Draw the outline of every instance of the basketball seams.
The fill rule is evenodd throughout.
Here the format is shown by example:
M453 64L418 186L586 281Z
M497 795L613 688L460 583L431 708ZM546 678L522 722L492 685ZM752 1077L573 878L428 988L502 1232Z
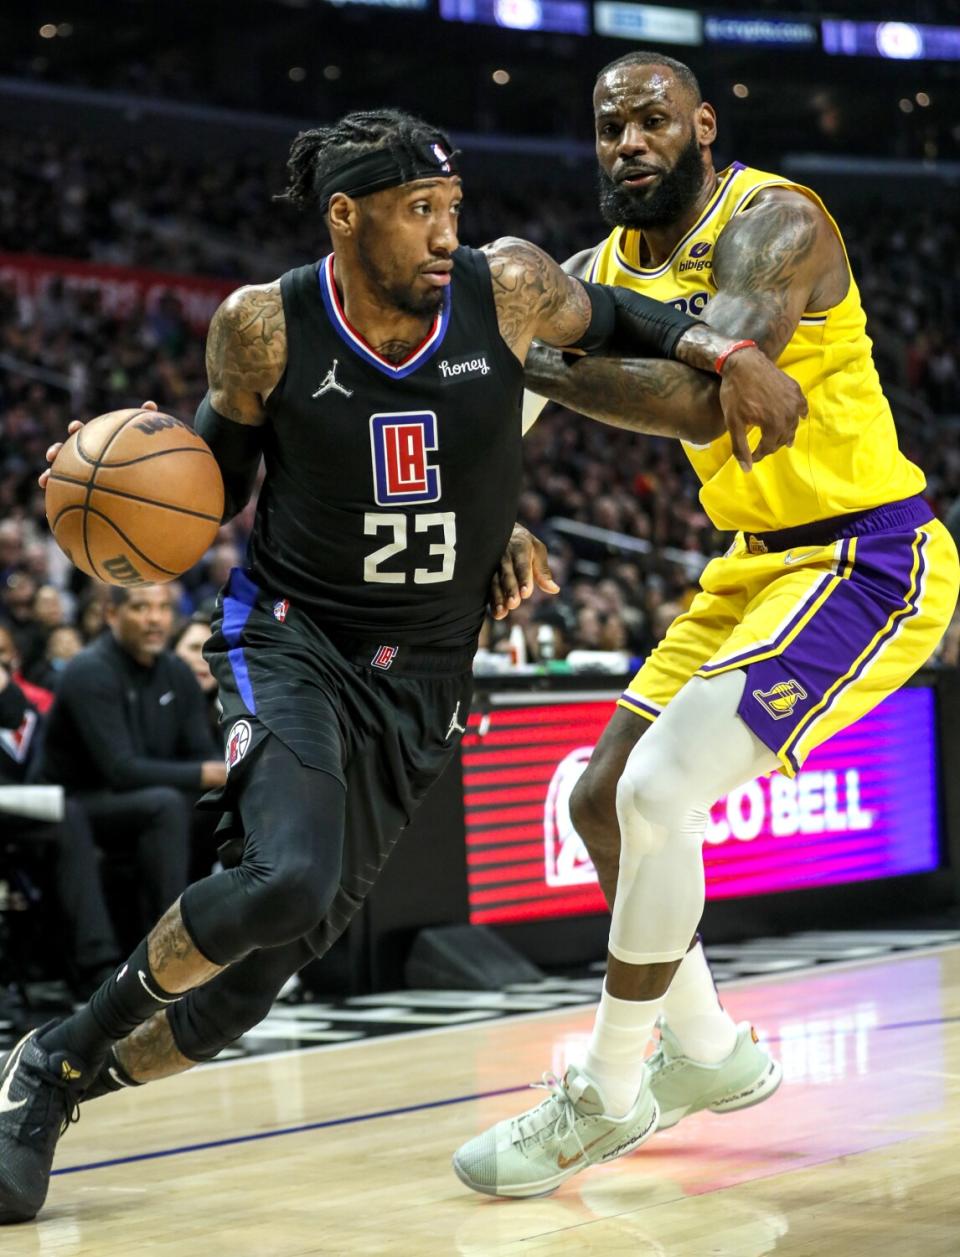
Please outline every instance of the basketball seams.
M179 420L176 426L196 444L173 446L112 461L110 451L120 444L130 424L148 431L147 422L155 418L154 412L132 407L104 438L96 456L83 446L91 434L84 428L79 429L72 444L75 465L50 474L54 502L59 498L55 516L47 516L55 535L63 526L71 535L70 545L84 556L87 571L101 579L106 579L103 564L106 553L120 542L161 580L177 577L178 572L159 563L133 541L126 528L135 534L148 527L149 511L160 510L184 517L188 537L206 538L220 527L220 513L202 511L165 498L168 490L174 499L178 498L177 479L168 483L166 474L159 481L145 469L132 475L148 491L164 492L165 500L138 493L139 483L125 489L106 482L115 481L121 486L127 479L127 469L155 458L201 453L217 463L203 441ZM182 469L187 483L179 482L183 490L192 485L205 500L213 490L209 465L191 463ZM163 534L169 529L162 515L151 525ZM134 436L133 449L144 446L139 437ZM97 490L107 497L93 502ZM162 416L166 421L161 427L172 428L168 416ZM135 503L141 503L146 512L139 514ZM178 440L173 430L164 439ZM185 502L193 496L192 491L186 491ZM142 537L145 546L150 544L147 536Z
M90 509L90 501L95 483L97 472L102 465L103 457L120 434L124 431L128 424L145 413L142 409L138 409L135 413L118 426L108 439L101 450L96 461L92 462L84 454L84 458L92 467L91 475L87 485L87 490L84 505L84 514L82 524L82 540L88 563L98 579L104 579L100 574L100 569L93 559L89 545L87 523L87 513ZM79 450L81 429L77 434L76 448ZM140 558L147 558L144 554Z
M123 421L111 435L100 452L100 459L109 446L131 421L145 415L152 416L154 412L145 411L141 409L137 409ZM83 434L83 427L76 433L75 448L82 461L93 467L97 467L97 461L89 456L82 447L81 438Z
M87 513L104 521L114 530L140 559L154 569L164 573L170 577L175 578L182 574L164 567L136 546L114 520L106 514L94 507L66 508L69 509L83 509Z
M153 506L173 511L179 514L187 515L197 518L220 524L221 516L195 511L183 506L148 498L97 483L91 492L104 493ZM51 479L77 486L85 486L87 482L73 479L67 476L51 474ZM117 464L111 464L104 470L109 470Z
M209 449L195 446L187 446L185 447L172 447L142 455L126 460L102 464L106 469L123 468L142 462L172 454L188 453L205 455L211 458L214 458Z

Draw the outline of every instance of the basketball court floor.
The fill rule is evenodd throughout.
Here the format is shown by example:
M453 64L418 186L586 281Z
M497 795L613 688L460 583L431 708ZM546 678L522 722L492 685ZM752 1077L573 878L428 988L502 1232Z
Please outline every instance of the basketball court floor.
M0 1254L105 1257L163 1254L191 1257L329 1257L372 1254L519 1257L559 1254L629 1254L641 1257L944 1257L960 1253L960 948L954 945L725 986L723 1000L736 1019L750 1019L783 1060L785 1082L777 1095L761 1106L728 1116L696 1115L628 1157L577 1176L544 1200L500 1201L468 1193L449 1169L450 1154L461 1141L540 1098L524 1086L548 1068L559 1073L590 1031L591 1006L218 1063L173 1080L93 1103L61 1143L47 1207L38 1222L0 1233Z

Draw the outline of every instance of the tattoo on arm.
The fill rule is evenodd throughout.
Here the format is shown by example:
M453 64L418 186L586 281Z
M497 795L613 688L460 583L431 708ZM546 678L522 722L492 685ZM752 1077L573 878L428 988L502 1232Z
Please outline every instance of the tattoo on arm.
M522 361L533 336L553 345L569 345L578 340L589 326L591 315L590 301L581 284L567 275L555 261L529 242L513 238L505 238L485 247L490 270L500 331L505 341Z
M679 362L638 359L617 359L595 356L585 357L568 366L558 351L534 344L525 363L525 383L529 389L599 421L639 433L673 437L704 445L722 434L725 429L719 402L719 381Z
M116 1056L125 1071L135 1082L144 1083L179 1074L193 1067L197 1063L183 1055L175 1044L166 1011L154 1014L146 1023L139 1026L115 1046Z
M206 366L213 407L223 416L241 424L263 423L262 404L279 380L286 362L287 342L285 321L279 282L271 284L245 287L232 294L217 310L209 327L206 349Z
M747 337L756 340L770 358L776 359L793 335L822 269L826 220L817 207L799 193L786 198L764 200L735 217L722 232L716 245L713 274L719 290L707 308L706 321L714 328L736 338Z

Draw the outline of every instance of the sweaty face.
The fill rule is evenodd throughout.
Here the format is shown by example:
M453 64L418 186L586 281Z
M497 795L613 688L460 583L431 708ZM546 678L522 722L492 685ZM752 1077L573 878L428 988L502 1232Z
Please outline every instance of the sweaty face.
M706 175L698 126L704 106L697 106L686 88L664 66L625 66L607 73L598 81L594 97L601 214L609 225L638 229L667 227L681 220L698 200Z
M460 179L439 178L420 180L359 199L360 212L356 241L358 259L369 283L384 304L416 317L432 317L441 308L452 271L452 255L458 244L458 221L462 197Z

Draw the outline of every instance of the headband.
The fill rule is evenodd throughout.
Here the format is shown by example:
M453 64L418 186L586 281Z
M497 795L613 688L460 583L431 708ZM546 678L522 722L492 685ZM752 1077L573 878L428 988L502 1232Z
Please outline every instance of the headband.
M420 143L396 143L351 158L325 177L317 189L321 213L326 214L331 197L338 192L353 197L359 197L420 179L440 177L451 178L458 173L455 161L456 151L448 149L447 141L438 136L431 141Z

